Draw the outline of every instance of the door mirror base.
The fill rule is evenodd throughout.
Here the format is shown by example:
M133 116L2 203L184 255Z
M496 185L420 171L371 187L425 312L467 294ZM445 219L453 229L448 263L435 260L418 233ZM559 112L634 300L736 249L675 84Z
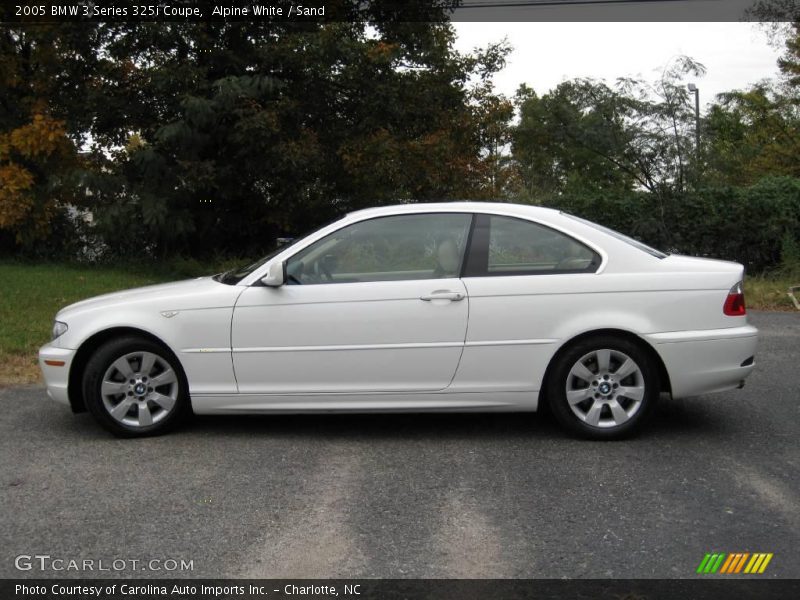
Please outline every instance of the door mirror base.
M276 261L271 263L265 276L260 280L263 285L270 287L281 287L285 282L285 262L281 261Z

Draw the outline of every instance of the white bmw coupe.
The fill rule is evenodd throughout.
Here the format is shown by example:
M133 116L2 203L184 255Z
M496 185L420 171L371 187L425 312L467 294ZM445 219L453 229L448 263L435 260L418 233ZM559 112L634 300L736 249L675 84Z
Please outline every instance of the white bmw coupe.
M747 323L740 263L665 254L596 224L551 209L513 204L460 202L393 206L357 211L244 268L208 277L99 296L66 307L56 315L51 342L39 350L48 395L78 412L88 409L101 425L120 437L163 433L191 413L204 414L353 411L534 411L545 402L559 422L576 434L597 439L619 438L638 430L662 392L681 398L741 387L753 368L758 331Z

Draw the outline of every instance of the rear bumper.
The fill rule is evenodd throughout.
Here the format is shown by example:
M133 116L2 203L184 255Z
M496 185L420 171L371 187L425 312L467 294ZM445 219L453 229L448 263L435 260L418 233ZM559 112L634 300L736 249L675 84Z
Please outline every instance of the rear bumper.
M69 405L68 388L70 367L75 354L75 350L58 348L50 345L45 345L40 348L39 353L39 365L42 371L47 389L47 395L52 399L63 404Z
M714 330L706 330L662 333L645 336L652 344L661 357L669 375L673 397L679 398L723 391L739 387L755 368L754 358L757 344L757 328L748 325L739 327Z

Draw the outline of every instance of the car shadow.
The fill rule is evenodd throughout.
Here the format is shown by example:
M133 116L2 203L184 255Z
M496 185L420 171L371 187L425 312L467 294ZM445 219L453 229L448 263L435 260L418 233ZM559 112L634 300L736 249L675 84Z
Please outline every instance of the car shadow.
M293 438L384 440L398 439L443 440L483 439L488 440L573 439L558 424L547 410L535 413L377 413L369 414L349 413L195 416L180 432L184 434L221 437L263 435ZM700 437L731 435L737 424L710 407L700 398L676 401L669 398L662 398L640 435L630 439L675 440Z
M165 436L216 438L263 436L285 439L316 439L326 441L337 439L380 440L482 440L487 441L576 440L562 429L546 409L540 412L492 413L354 413L231 415L195 415L185 424ZM742 425L729 411L721 410L716 398L695 398L676 400L663 396L640 434L622 442L652 441L660 443L666 441L690 441L694 439L730 439L741 433ZM64 413L62 433L83 439L114 439L111 435L101 429L87 412L76 415ZM43 434L52 434L53 423L43 423Z
M306 438L313 437L322 439L345 438L357 438L361 440L414 439L461 440L470 438L475 439L527 439L533 436L548 438L562 437L563 433L551 419L535 413L498 413L494 414L462 413L384 413L362 414L333 413L329 414L284 414L237 416L195 416L190 424L183 428L183 432L214 436L259 435Z

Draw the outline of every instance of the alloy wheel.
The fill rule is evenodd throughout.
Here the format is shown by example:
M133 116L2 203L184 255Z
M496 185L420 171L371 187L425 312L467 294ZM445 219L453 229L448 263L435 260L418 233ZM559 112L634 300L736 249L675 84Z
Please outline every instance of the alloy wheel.
M639 411L645 396L645 383L641 368L631 357L621 351L610 349L598 349L586 354L577 361L569 371L566 384L566 395L568 404L573 413L586 424L601 428L617 427L628 421Z
M176 405L179 392L179 381L176 372L164 358L152 352L141 351L126 354L117 359L108 367L103 376L100 389L103 405L113 419L120 423L130 427L148 427L166 418Z

